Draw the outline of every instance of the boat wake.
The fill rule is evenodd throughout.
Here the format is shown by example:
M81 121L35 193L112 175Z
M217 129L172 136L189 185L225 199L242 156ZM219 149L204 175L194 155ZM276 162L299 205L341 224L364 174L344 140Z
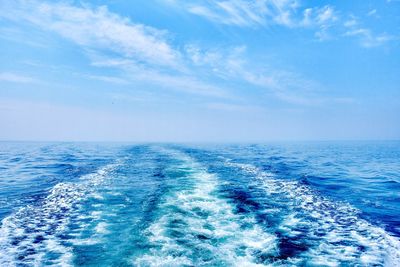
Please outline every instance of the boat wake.
M251 164L238 163L231 159L221 157L211 162L206 152L191 153L184 149L148 146L130 150L118 163L108 165L91 174L82 176L76 183L59 182L43 200L22 208L13 214L3 219L0 228L0 266L41 266L46 265L69 266L77 265L106 266L126 265L139 266L400 266L400 241L382 229L361 218L360 212L349 204L332 201L311 188L307 183L282 179Z
M24 207L14 214L3 219L0 230L0 266L17 266L21 265L36 266L40 266L44 264L57 264L62 266L71 264L73 256L72 249L68 244L68 236L70 235L68 227L71 220L74 216L79 216L78 212L78 207L84 199L95 195L96 187L104 183L112 171L116 168L117 164L110 164L95 173L81 177L82 183L60 183L53 187L49 194L41 203Z

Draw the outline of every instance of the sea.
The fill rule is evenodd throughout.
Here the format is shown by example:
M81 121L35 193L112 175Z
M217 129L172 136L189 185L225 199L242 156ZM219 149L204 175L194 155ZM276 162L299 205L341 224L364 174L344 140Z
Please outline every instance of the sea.
M251 144L98 143L0 142L0 266L260 266L400 266L400 141L280 142Z

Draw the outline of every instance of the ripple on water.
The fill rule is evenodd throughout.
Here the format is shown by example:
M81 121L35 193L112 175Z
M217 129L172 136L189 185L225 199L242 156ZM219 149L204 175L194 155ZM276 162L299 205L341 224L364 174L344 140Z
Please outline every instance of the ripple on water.
M241 164L228 161L226 166L237 168L249 174L255 178L254 183L256 187L264 189L270 203L278 202L278 206L285 204L278 213L273 214L281 219L275 227L279 235L279 250L280 258L296 257L309 264L328 266L336 266L346 264L352 264L382 266L396 266L400 264L400 241L381 228L374 226L359 217L359 211L348 204L342 203L335 203L320 195L301 182L276 179L273 174L265 172L250 164Z
M175 150L155 149L154 154L146 148L143 153L154 160L143 168L152 178L148 180L130 170L144 165L131 166L124 161L125 177L109 177L116 165L111 165L92 174L83 177L76 183L60 183L53 187L48 195L34 205L28 206L5 218L0 229L0 266L33 265L58 265L63 266L117 263L126 264L127 260L133 265L144 266L284 266L400 266L399 241L380 228L360 218L359 211L347 204L332 202L311 189L306 180L298 182L279 179L266 171L269 167L257 168L252 165L221 161L222 157L214 165L222 165L225 172L213 174L209 165L204 166L188 155ZM141 202L132 201L132 194L140 191L124 191L122 187L138 187L142 191L148 181L154 184L155 189L141 192L149 198ZM233 172L242 177L249 177L245 185L229 184L221 179ZM108 187L111 178L116 180L115 188ZM132 184L131 176L137 176L139 182ZM142 161L136 154L132 158ZM288 160L278 158L270 160Z
M223 197L219 194L218 189L219 182L216 176L207 172L205 168L186 155L174 151L170 153L181 161L177 165L170 168L180 168L187 171L178 174L174 173L176 179L182 179L192 181L193 185L178 188L171 194L165 197L159 207L159 218L146 229L146 235L152 247L147 253L134 259L134 264L141 266L169 266L174 265L178 266L193 265L199 266L204 265L235 265L247 266L261 264L277 254L277 244L275 236L264 231L256 222L254 217L250 215L239 215L234 212L234 207Z
M30 205L21 209L14 214L3 219L0 230L0 266L35 265L50 264L69 265L73 257L72 249L64 243L72 238L68 233L68 226L71 217L76 211L76 205L83 199L88 196L93 192L95 187L105 181L108 174L117 166L113 164L107 166L92 174L86 175L81 178L82 183L60 183L54 186L47 197L40 203L36 206ZM99 227L100 230L105 229L104 225Z

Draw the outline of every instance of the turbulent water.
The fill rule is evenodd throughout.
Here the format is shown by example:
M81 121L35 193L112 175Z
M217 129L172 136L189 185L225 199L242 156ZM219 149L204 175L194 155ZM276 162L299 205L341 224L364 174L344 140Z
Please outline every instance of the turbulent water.
M297 143L245 145L111 144L75 143L16 143L2 142L0 146L0 266L289 266L400 266L400 142Z

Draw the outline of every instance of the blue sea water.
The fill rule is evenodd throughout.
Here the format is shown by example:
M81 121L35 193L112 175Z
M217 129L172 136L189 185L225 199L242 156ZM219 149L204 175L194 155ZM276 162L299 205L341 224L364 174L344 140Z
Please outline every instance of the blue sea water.
M63 143L22 143L0 142L0 266L276 266L400 266L400 142L327 142L252 144L235 145Z

